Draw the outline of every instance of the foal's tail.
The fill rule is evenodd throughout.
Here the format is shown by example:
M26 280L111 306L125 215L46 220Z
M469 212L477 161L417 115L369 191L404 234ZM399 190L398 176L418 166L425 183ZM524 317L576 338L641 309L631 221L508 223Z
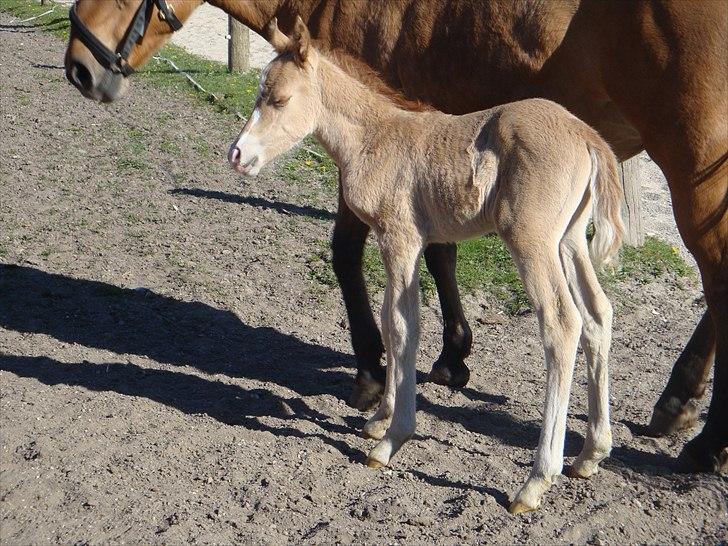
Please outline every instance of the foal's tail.
M621 214L621 204L623 196L623 191L617 168L617 161L609 146L595 133L596 138L590 138L587 142L592 164L590 178L590 189L594 202L592 215L595 233L590 245L590 252L592 260L597 267L616 265L616 255L621 246L624 233L624 227Z

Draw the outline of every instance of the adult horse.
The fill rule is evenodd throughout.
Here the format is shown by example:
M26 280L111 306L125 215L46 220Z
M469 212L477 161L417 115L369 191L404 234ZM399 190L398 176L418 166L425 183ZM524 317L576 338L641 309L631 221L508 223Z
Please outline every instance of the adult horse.
M657 435L693 426L697 419L696 401L704 393L711 366L715 362L713 392L704 429L684 447L679 460L684 470L711 471L728 469L728 13L722 0L617 2L589 0L490 2L478 0L382 0L375 2L328 0L208 0L262 35L274 15L285 33L291 30L296 14L302 17L322 47L340 47L376 68L391 86L449 113L464 113L527 97L545 97L560 103L600 132L622 160L646 149L668 179L677 225L700 270L708 309L678 360L653 413L649 429ZM199 0L119 0L115 2L77 1L65 63L68 79L87 97L108 102L122 95L133 67L141 66L203 1ZM378 393L383 381L381 337L371 312L361 271L361 256L368 228L355 217L340 198L333 238L333 266L344 295L358 367L353 403L363 407ZM444 348L431 373L435 380L457 386L467 381L468 373L463 361L470 351L470 331L462 313L454 277L455 246L438 244L426 250L426 262L436 280L445 323Z

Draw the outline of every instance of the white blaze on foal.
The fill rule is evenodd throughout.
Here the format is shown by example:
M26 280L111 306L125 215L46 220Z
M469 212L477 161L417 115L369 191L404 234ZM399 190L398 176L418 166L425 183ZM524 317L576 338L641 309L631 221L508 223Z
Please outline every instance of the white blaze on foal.
M260 118L260 111L257 107L253 111L249 120L244 127L236 142L231 146L228 157L230 162L238 172L247 175L254 176L258 174L261 166L266 162L263 155L264 150L259 141L257 136L252 132Z
M369 453L368 466L384 467L415 431L416 398L415 367L419 336L418 262L423 249L432 242L451 242L495 231L507 244L538 318L547 371L543 424L531 474L508 509L514 514L536 509L555 476L562 472L567 409L577 346L581 340L587 363L589 420L584 446L571 469L572 476L589 477L611 450L607 362L611 339L612 309L597 280L584 233L591 213L596 227L590 250L596 263L610 262L620 246L623 230L620 212L621 188L614 155L598 133L554 103L534 98L463 116L453 116L434 111L422 111L398 97L364 67L338 53L322 53L311 47L307 27L298 19L292 40L280 32L274 19L268 33L279 55L266 69L254 112L229 154L231 165L243 174L256 174L265 163L313 132L341 168L341 193L350 209L376 233L387 277L382 314L382 331L387 360L385 393L378 409L364 427L364 434L379 441Z

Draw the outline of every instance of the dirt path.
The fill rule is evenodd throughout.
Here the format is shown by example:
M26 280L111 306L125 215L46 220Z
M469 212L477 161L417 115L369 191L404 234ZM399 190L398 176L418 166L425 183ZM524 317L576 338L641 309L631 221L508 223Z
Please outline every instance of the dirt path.
M345 405L353 364L339 293L311 282L306 261L329 235L334 201L330 190L267 175L245 184L228 169L223 155L239 124L136 80L130 98L109 107L86 102L64 80L60 65L64 44L45 34L14 26L14 19L0 14L0 108L3 131L0 149L0 536L2 544L55 543L424 543L709 543L727 539L727 482L718 476L674 476L668 465L686 437L654 440L638 436L673 362L703 307L695 282L621 286L613 300L617 309L611 374L615 449L600 474L588 481L562 479L548 495L541 512L518 518L509 517L503 505L527 476L539 430L544 375L534 316L504 317L485 295L465 298L474 331L471 384L462 392L420 383L417 435L385 471L372 471L361 464L371 443L358 436L366 417ZM585 431L585 368L579 359L568 426L567 456L575 456ZM427 371L440 346L437 308L425 304L420 371Z

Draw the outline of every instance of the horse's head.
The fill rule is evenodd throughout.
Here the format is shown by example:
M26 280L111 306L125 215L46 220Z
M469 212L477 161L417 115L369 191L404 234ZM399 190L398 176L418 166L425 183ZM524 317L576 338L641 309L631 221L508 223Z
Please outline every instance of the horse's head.
M255 176L266 163L291 148L306 136L315 130L319 107L321 103L316 78L317 74L318 52L310 46L310 34L302 20L298 18L290 38L279 31L275 17L267 29L268 39L279 54L263 71L254 110L235 143L230 148L228 158L233 168L246 175Z
M78 0L71 11L71 34L65 57L66 77L88 98L109 103L122 96L127 87L127 77L138 67L145 63L202 2L202 0Z

